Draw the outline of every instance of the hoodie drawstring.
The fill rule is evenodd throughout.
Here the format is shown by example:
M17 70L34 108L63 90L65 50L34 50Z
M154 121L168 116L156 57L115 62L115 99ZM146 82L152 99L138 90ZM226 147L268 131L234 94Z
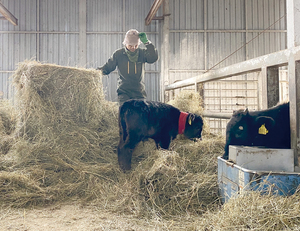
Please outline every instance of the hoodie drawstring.
M135 63L135 75L137 73L136 62ZM128 75L129 73L129 60L128 62Z

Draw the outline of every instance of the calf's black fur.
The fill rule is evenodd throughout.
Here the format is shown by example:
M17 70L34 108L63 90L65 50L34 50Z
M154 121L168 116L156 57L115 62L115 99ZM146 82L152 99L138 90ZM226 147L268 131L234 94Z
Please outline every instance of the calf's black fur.
M291 144L290 131L289 101L265 110L257 111L239 110L233 114L230 120L227 124L226 131L226 137L225 152L223 156L224 159L228 159L229 151L229 145L257 146L260 146L270 148L284 148L289 149ZM266 129L266 134L264 134L259 130L263 125Z
M164 149L168 149L171 141L178 135L179 121L182 112L175 107L164 103L151 101L139 100L128 100L120 107L119 114L119 123L120 141L118 147L118 160L120 168L124 170L128 170L131 169L131 163L132 153L138 143L151 137L155 142L157 147L160 147ZM189 113L187 115L186 121L184 121L185 128L183 131L184 136L189 139L196 138L201 138L201 134L203 125L203 121L201 116Z

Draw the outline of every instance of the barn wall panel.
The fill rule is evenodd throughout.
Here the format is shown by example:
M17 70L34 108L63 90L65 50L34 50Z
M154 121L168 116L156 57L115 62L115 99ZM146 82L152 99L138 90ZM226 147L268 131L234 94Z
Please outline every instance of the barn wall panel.
M168 84L204 73L212 69L216 69L263 55L284 49L286 49L286 19L285 15L286 9L286 0L210 0L188 1L174 0L170 2L171 19L170 30L170 65ZM211 82L204 84L204 101L205 109L216 112L231 112L238 109L247 107L253 110L258 109L257 81L258 77L258 73L251 73L226 79L221 81ZM224 132L226 120L214 119L210 119L212 132ZM286 94L286 86L288 85L281 80L282 94ZM175 90L175 94L181 90Z
M286 49L286 0L170 0L170 30L169 77L164 84L169 84L198 75L207 71L218 68L280 50ZM79 0L2 0L3 4L18 18L19 26L14 26L6 20L0 20L0 97L13 98L13 90L10 86L9 76L13 73L18 63L28 59L35 59L46 62L69 66L77 66L79 58ZM122 47L122 41L127 30L133 28L147 33L148 37L156 46L159 52L161 47L161 21L153 21L149 26L145 26L144 20L153 2L152 0L87 0L87 22L86 29L87 47L86 68L94 68L103 65L116 49ZM229 112L246 106L250 109L257 109L257 73L234 77L221 81L204 84L204 100L206 109L218 112ZM145 80L148 99L159 100L160 78L160 62L145 66ZM104 90L108 100L116 101L117 70L103 78ZM280 73L280 84L281 99L288 99L288 81L285 77L286 72L283 67ZM212 129L224 131L223 120L214 119ZM162 6L156 16L162 16ZM190 87L184 89L194 89Z
M18 63L28 59L33 59L45 62L68 66L78 66L79 58L79 0L5 0L1 1L18 20L19 26L14 26L6 20L0 20L0 80L0 91L3 89L5 97L13 97L13 92L9 93L7 89L12 89L1 84L7 84L6 78L13 73ZM160 51L160 40L158 32L159 22L157 21L152 22L150 26L145 26L144 20L153 2L152 0L147 0L143 1L137 0L86 0L87 12L86 36L87 40L87 59L86 68L94 68L103 65L116 49L121 48L126 31L132 28L146 32L149 38L156 46ZM159 62L152 65L146 65L145 81L149 99L159 100ZM104 87L107 99L116 101L117 76L116 71L103 78Z
M47 32L78 32L79 28L78 26L79 14L79 0L41 0L36 2L39 4L39 11L39 30Z

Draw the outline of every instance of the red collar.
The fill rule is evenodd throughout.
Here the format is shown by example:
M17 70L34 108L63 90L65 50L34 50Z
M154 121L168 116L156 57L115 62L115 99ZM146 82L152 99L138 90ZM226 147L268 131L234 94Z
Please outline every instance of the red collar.
M178 123L178 134L183 134L183 133L185 129L186 119L188 115L188 113L182 112L181 111Z

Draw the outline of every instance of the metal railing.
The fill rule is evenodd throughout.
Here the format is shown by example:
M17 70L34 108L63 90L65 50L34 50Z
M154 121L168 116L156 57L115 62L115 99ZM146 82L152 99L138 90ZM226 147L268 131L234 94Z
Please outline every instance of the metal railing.
M287 65L291 58L295 61L300 60L300 46L291 48L262 56L238 63L225 67L210 71L200 75L187 79L175 82L175 83L165 86L165 91L169 91L177 89L194 85L195 87L200 83L204 83L223 79L244 74L256 72L260 72L258 81L260 90L259 91L259 109L267 108L277 104L279 96L274 95L274 89L267 85L271 79L275 80L272 83L279 81L278 76L274 70L278 69L278 67ZM218 118L227 119L232 116L228 113L218 113L205 111L203 116L214 118Z

